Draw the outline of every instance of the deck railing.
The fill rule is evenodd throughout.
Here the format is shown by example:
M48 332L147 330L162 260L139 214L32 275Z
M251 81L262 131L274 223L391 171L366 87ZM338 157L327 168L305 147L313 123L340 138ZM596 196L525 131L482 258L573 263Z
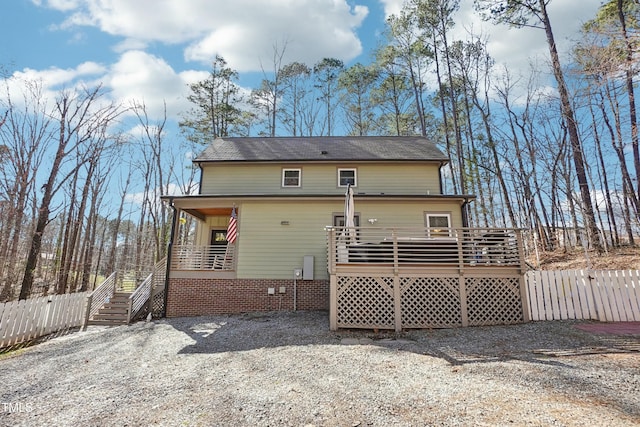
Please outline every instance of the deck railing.
M361 264L373 264L383 267L428 269L428 268L485 266L496 267L523 267L523 254L519 230L500 228L445 228L441 229L427 228L330 227L328 230L328 257L329 271L333 273L337 267Z
M174 245L173 250L170 269L175 270L217 270L230 271L235 270L235 245L211 245L207 246L185 245Z

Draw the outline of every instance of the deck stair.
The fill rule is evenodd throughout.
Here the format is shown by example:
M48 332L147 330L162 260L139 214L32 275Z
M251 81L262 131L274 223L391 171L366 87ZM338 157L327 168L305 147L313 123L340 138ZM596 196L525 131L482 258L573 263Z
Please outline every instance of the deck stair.
M131 294L130 292L115 292L114 296L100 308L96 314L89 319L88 324L91 325L103 325L108 326L123 325L128 323L129 298Z

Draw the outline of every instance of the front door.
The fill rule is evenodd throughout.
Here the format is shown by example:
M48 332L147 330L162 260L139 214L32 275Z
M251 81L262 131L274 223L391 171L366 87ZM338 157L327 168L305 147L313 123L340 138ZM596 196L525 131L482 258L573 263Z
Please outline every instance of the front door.
M227 229L213 229L215 230L211 230L210 246L211 245L227 245Z

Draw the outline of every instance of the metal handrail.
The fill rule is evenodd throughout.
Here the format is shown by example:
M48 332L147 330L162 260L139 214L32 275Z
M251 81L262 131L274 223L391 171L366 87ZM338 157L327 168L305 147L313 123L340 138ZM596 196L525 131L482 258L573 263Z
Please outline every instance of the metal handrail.
M106 303L114 296L116 284L116 272L114 272L104 280L94 291L87 295L87 300L85 318L83 328L87 326L89 319L99 312L101 307Z
M153 282L153 274L149 274L149 275L137 288L129 297L129 303L127 323L129 323L136 317L147 302L151 294L151 290Z

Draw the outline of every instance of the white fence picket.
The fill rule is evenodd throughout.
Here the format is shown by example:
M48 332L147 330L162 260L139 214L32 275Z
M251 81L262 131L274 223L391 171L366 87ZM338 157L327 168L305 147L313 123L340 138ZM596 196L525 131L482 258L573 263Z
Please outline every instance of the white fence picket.
M601 271L570 270L568 271L534 271L526 273L525 280L531 315L531 320L591 319L603 321L640 321L640 271Z
M531 303L530 306L530 315L532 319L538 319L545 316L544 311L544 300L542 297L542 291L541 280L539 271L533 271L531 277L531 284L534 288L530 290L531 293L535 292L535 298L530 298Z
M633 313L633 321L640 321L640 271L636 270L628 270L629 280L627 284L627 289L631 306L631 309Z
M48 296L0 304L0 348L9 346L34 339L48 334L83 325L87 292L82 293Z
M597 311L595 305L589 272L584 270L575 270L576 284L578 291L578 296L580 300L581 316L579 319L597 319Z
M614 289L619 316L622 321L629 321L633 317L631 312L627 294L626 289L624 273L623 271L612 271L612 277L614 284Z

